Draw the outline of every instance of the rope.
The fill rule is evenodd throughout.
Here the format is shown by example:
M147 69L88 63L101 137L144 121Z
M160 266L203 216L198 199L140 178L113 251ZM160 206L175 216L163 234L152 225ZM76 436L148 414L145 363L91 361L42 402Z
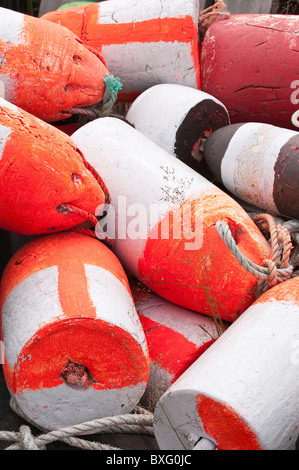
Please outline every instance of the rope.
M276 223L273 217L268 214L259 214L252 219L256 224L260 221L266 222L270 234L271 250L271 259L264 260L262 267L254 263L244 255L240 251L236 244L228 225L224 220L216 222L216 228L223 241L246 271L258 278L259 281L257 290L259 295L268 289L290 278L295 267L289 264L291 251L293 247L290 234L286 227ZM282 246L282 255L279 254L279 242Z
M198 21L199 32L200 34L200 39L203 40L206 33L211 24L216 20L220 18L224 19L230 17L230 13L224 1L221 0L216 2L211 6L205 9L200 11Z
M77 437L77 435L89 433L104 434L129 434L154 436L153 425L153 414L140 407L136 407L132 413L88 421L77 425L62 428L58 430L52 431L35 436L33 435L29 426L25 425L21 425L18 432L0 431L0 440L4 441L13 442L4 450L46 450L46 446L51 443L56 441L60 441L74 447L77 447L83 450L124 450L122 449L98 442L91 441ZM10 404L13 410L24 419L28 421L27 417L12 398Z
M122 85L119 78L112 75L105 74L104 81L106 84L104 95L102 101L102 105L100 109L93 107L86 108L74 107L70 108L65 112L67 113L84 115L93 119L104 117L109 115L116 101L118 92L122 87Z

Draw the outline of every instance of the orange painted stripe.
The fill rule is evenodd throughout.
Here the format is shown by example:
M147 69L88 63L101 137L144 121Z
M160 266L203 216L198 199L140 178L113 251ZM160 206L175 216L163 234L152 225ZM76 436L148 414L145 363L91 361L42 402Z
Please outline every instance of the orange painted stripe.
M255 304L262 303L279 301L284 302L289 302L294 305L299 306L299 277L295 277L295 278L287 280L282 283L275 286L267 291L260 297L255 301Z
M8 295L15 287L32 274L46 268L53 266L57 266L59 270L60 285L59 287L60 299L67 315L73 315L75 311L81 315L84 311L84 307L88 307L89 315L94 317L94 312L87 294L87 283L85 272L83 274L84 264L94 265L109 270L125 287L130 294L131 292L126 275L121 264L114 254L100 241L89 236L77 233L69 232L65 232L39 237L31 241L19 249L17 253L13 256L7 265L3 273L0 294L0 312ZM71 296L67 293L68 287L74 294L76 286L77 294L74 301ZM73 270L74 279L72 280L70 274Z
M203 395L199 394L196 398L198 413L203 424L205 432L214 439L215 439L220 450L263 450L254 431L248 425L243 418L238 415L232 408L227 405L223 404Z
M149 352L150 359L166 371L173 375L172 383L176 381L179 376L193 364L193 362L215 341L211 340L198 347L195 343L190 341L183 335L170 328L152 320L141 314L140 313L139 317L145 333Z

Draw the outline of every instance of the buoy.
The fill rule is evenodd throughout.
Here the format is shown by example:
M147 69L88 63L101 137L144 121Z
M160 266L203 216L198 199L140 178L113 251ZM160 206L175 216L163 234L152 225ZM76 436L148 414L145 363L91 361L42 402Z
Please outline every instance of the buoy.
M296 129L291 120L293 113L298 109L298 88L297 61L299 18L295 15L251 14L236 14L220 18L212 22L208 27L201 45L200 67L201 73L201 89L219 99L228 109L232 123L249 122L262 122L285 128Z
M110 76L103 57L96 51L87 45L83 45L81 40L66 28L44 20L7 9L0 8L0 67L0 96L45 121L52 122L64 119L71 116L70 108L77 107L87 107L102 101L106 88L105 77Z
M267 291L222 334L217 340L168 390L160 400L155 409L155 435L160 449L191 449L201 436L214 442L220 450L294 450L299 431L299 279L296 277L278 285Z
M175 84L161 84L151 87L142 93L131 105L126 115L126 120L145 135L170 153L174 155L188 165L202 174L205 169L202 159L202 146L205 139L214 131L230 124L228 112L222 103L210 95L194 88Z
M72 139L90 163L102 176L109 187L111 202L106 215L97 226L114 240L115 253L127 271L157 294L178 305L205 314L215 314L231 322L254 301L257 278L245 270L224 243L215 226L218 220L227 219L240 251L259 265L269 254L269 245L255 224L239 204L209 181L122 120L114 117L104 117L90 122L79 129L72 135Z
M149 352L150 364L150 374L146 390L141 399L141 404L148 409L153 409L161 396L196 359L210 346L227 327L225 323L221 322L218 318L212 318L186 309L169 302L146 288L131 284L132 294L139 317L144 330Z
M66 232L39 237L25 245L11 258L2 277L0 297L5 358L3 367L7 386L13 398L32 423L43 429L52 430L96 419L130 412L137 404L145 389L149 372L149 361L144 333L135 308L127 278L120 263L110 249L98 240L83 234Z
M109 72L120 78L123 87L118 96L118 100L132 101L142 92L151 86L161 83L176 83L200 89L199 52L198 28L199 0L187 0L183 3L178 0L153 0L149 2L145 0L109 0L78 7L49 12L41 18L63 25L80 37L82 41L100 52L105 58Z
M0 197L0 228L25 235L39 235L68 229L84 222L94 215L107 200L107 189L103 181L95 172L91 172L90 166L80 151L68 136L51 125L46 123L3 99L0 98L0 175L1 182Z
M291 130L278 127L263 123L253 123L249 122L223 127L208 137L204 146L204 157L213 174L232 194L244 201L265 210L297 219L299 218L299 207L298 203L299 193L298 183L299 173L298 157L299 133Z

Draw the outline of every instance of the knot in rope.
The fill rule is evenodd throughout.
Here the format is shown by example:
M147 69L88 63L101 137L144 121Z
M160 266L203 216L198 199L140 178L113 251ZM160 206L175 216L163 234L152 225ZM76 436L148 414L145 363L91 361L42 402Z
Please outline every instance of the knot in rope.
M223 241L246 271L258 278L257 295L259 296L268 289L290 278L292 275L294 268L289 262L291 253L293 247L290 234L287 228L275 222L274 218L268 214L260 214L251 219L257 224L261 221L266 223L266 228L270 233L271 255L271 259L265 259L262 266L257 265L241 253L233 237L229 227L225 220L216 222L216 228Z

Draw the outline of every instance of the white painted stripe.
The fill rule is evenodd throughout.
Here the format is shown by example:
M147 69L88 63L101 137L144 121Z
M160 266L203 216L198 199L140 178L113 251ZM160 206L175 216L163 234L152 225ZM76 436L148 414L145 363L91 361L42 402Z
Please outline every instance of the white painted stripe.
M31 391L25 391L15 397L16 401L23 411L36 426L45 430L56 430L67 426L71 426L92 420L131 412L137 404L144 391L145 387L145 383L140 383L119 389L95 390L90 386L86 389L80 389L64 384L54 388Z
M178 84L173 84L165 83L150 87L134 100L127 113L126 118L134 127L163 148L171 154L175 153L176 134L186 116L192 108L204 100L210 99L221 106L225 109L224 105L218 100L207 93L196 89L196 87L185 86Z
M159 42L117 44L107 45L102 47L103 54L107 63L107 67L111 74L120 77L123 86L121 92L125 93L134 92L140 93L152 86L163 82L185 85L190 87L197 88L196 71L190 43L170 42L159 41Z
M254 429L259 440L266 450L290 449L294 447L297 436L299 417L299 361L294 360L293 344L299 344L299 306L285 301L274 301L255 304L240 316L227 330L171 387L162 399L162 405L174 427L184 443L184 434L189 432L198 433L198 437L206 437L198 419L189 419L190 407L196 409L195 397L200 393L231 407ZM164 450L176 433L171 432L164 416L155 430L159 444ZM157 420L161 415L161 407L157 412Z
M1 97L0 98L0 107L3 108L5 113L5 108L7 108L15 112L19 113L20 109L15 105L12 103ZM4 76L0 77L3 78L3 77Z
M139 343L143 350L145 355L147 354L147 346L144 333L132 298L127 289L110 271L93 265L85 265L85 270L88 282L88 292L97 312L97 318L108 322L121 328L132 336Z
M281 148L289 138L298 134L297 132L272 126L267 124L255 123L246 123L237 130L230 142L221 163L221 177L224 184L230 192L244 200L245 202L277 212L277 209L273 197L274 173L274 166Z
M6 144L12 132L11 129L0 124L0 160L1 160Z
M129 270L138 278L138 260L142 256L149 231L171 208L178 207L188 198L195 199L205 191L213 191L216 187L206 179L160 147L141 133L119 119L110 117L105 117L93 121L80 128L72 135L72 139L88 160L99 173L108 186L111 197L111 218L117 220L115 238L117 240L115 252ZM142 229L135 229L136 235L134 240L134 225L137 221ZM117 171L118 178L114 178Z
M34 273L19 284L9 293L4 304L2 312L3 336L5 355L11 367L17 362L17 358L23 347L42 326L47 324L63 313L59 300L58 291L58 270L57 266L53 266Z
M10 42L16 44L18 44L21 39L22 32L24 27L24 15L18 12L8 9L0 7L0 39L5 42Z
M200 346L214 338L216 339L218 336L217 330L213 319L203 314L197 313L171 303L155 294L151 294L151 297L146 298L139 303L137 307L137 311L146 317L167 327L178 333L182 334L186 339L198 346Z
M99 4L99 15L98 20L100 24L127 23L133 23L157 18L176 17L184 17L188 15L192 16L197 25L199 10L199 0L187 0L183 2L179 0L163 0L163 2L159 0L152 0L149 2L146 0L127 0L125 3L120 0L111 0L108 2L103 2Z

